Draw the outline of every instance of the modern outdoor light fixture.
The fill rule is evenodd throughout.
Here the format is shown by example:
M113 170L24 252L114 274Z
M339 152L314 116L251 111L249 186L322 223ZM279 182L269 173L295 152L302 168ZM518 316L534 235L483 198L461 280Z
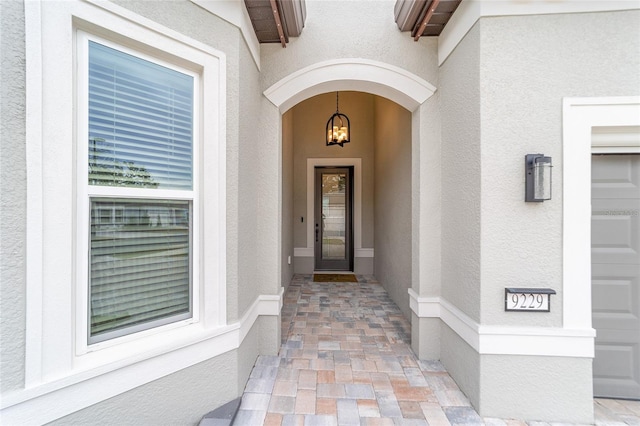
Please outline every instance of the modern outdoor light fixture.
M338 92L336 92L336 111L327 122L326 131L326 146L337 145L343 147L344 144L350 142L350 123L349 119L346 115L339 113L338 102Z
M525 157L525 173L526 177L525 202L540 202L551 199L551 190L552 164L551 157L544 156L544 154L527 154Z

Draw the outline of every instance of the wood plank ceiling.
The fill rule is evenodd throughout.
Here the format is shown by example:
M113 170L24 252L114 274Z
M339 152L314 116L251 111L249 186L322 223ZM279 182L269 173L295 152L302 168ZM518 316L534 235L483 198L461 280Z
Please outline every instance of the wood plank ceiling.
M303 29L306 16L305 0L244 0L256 35L260 43L280 43L284 48L289 41L289 37L298 37ZM394 9L395 20L400 31L409 32L416 42L420 37L439 36L462 0L397 0Z

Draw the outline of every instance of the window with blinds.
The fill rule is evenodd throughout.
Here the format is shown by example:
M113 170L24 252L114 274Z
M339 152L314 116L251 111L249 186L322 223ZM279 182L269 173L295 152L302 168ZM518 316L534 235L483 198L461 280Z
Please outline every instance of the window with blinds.
M193 181L194 77L90 40L88 50L88 157L89 235L89 343L94 343L188 318L192 315L192 283Z

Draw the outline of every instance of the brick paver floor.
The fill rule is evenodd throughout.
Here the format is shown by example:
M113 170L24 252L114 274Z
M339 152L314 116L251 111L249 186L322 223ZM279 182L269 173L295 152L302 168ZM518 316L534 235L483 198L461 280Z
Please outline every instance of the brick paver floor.
M282 345L278 356L260 356L247 384L235 425L422 425L481 424L482 420L439 362L417 360L410 347L410 325L382 286L372 276L358 276L358 283L313 283L311 275L296 275L285 294L282 316Z
M278 356L260 356L248 380L234 426L275 425L281 426L350 425L366 426L371 425L438 425L544 426L548 423L486 418L481 418L439 362L418 360L410 348L410 325L381 285L371 276L358 276L358 283L313 283L311 275L296 275L285 294L282 315L282 345ZM611 417L614 406L600 403L595 410L604 421L595 420L597 425L620 424ZM628 420L636 421L640 419L625 412Z

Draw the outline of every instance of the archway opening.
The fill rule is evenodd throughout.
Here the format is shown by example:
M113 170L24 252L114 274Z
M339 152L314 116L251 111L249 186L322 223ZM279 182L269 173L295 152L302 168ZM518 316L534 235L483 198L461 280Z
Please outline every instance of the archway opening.
M407 109L381 96L363 92L348 91L340 92L341 108L350 118L352 125L352 141L343 147L325 145L323 136L326 120L335 108L335 97L333 92L317 95L300 102L282 115L282 241L284 266L282 280L285 285L294 273L311 274L316 268L316 257L320 254L316 247L316 226L320 220L315 213L318 202L315 195L314 169L330 167L353 167L354 192L351 200L353 213L353 273L375 276L385 287L406 318L411 319L407 288L411 285L412 209L411 184L412 176L412 115ZM339 217L326 217L326 221L340 221ZM342 237L337 232L332 238L338 240Z

